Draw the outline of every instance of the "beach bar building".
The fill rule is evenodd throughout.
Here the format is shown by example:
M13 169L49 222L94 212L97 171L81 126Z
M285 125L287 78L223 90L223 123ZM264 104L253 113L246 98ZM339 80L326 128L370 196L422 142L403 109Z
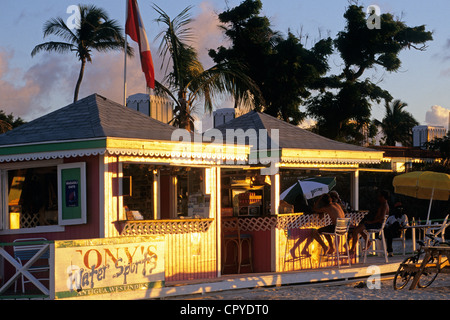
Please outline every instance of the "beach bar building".
M327 216L321 219L317 214L308 214L305 201L298 207L292 203L281 202L280 195L301 178L327 177L344 173L349 177L345 182L349 188L349 209L346 215L350 220L351 225L356 226L368 212L366 208L359 208L359 174L361 170L376 171L372 166L379 163L383 157L383 152L359 146L331 140L263 113L252 111L210 130L220 131L224 137L229 132L241 131L241 139L235 139L235 143L245 144L250 147L249 166L245 168L222 168L221 194L222 198L221 205L222 217L232 213L237 219L241 232L252 238L252 249L253 270L260 272L274 271L278 272L308 269L337 265L336 259L321 259L321 249L317 242L311 243L311 229L327 225L331 222ZM266 175L261 175L261 168L266 171ZM358 257L351 257L354 263ZM256 200L249 201L252 196ZM262 162L267 164L261 167Z
M291 238L308 237L307 229L323 225L328 220L287 210L280 204L281 180L284 170L296 170L324 172L328 170L345 170L351 173L353 216L355 224L363 217L358 209L358 165L380 162L382 152L331 141L261 113L251 112L219 127L215 133L247 128L277 130L279 139L269 139L268 145L256 147L247 140L230 143L213 143L208 132L203 136L186 133L98 95L94 94L28 123L0 136L0 296L10 294L17 283L23 287L15 291L30 292L37 287L40 293L52 299L75 298L145 298L158 288L191 280L221 278L230 259L236 265L234 249L224 254L225 231L234 228L251 239L243 253L248 264L228 272L275 272L321 267L313 258L298 262L287 259ZM34 249L31 259L37 260L48 259L47 280L41 281L31 273L33 264L17 263L18 248ZM262 152L269 149L271 162L261 157ZM33 283L23 286L26 278Z

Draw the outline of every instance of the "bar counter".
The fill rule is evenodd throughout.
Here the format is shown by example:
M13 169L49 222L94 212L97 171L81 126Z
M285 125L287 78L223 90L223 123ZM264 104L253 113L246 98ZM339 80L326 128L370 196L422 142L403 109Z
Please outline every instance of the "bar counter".
M216 233L216 225L213 218L186 218L184 219L156 220L138 220L118 221L118 227L121 236L156 235L163 235L165 239L165 281L168 283L199 279L211 279L217 277Z
M312 214L294 213L292 214L281 214L273 216L249 217L239 217L239 227L242 233L251 235L253 247L252 252L253 266L254 272L286 271L290 271L323 267L337 265L337 261L323 259L320 262L321 247L316 241L312 241L311 230L319 228L330 224L331 220L327 214L321 220L318 214ZM350 226L356 226L369 211L354 211L346 214L346 217L351 219ZM309 254L302 254L302 251L307 251Z

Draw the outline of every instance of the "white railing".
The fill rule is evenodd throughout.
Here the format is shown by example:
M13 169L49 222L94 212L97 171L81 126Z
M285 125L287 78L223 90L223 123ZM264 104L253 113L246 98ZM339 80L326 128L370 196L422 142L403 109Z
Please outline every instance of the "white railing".
M297 228L313 228L325 226L331 223L330 217L326 214L321 220L318 214L308 214L294 213L292 214L281 214L276 216L258 217L251 217L238 219L239 221L239 226L242 231L267 231L275 228L285 230ZM369 211L354 211L346 214L346 217L351 219L350 224L356 226ZM222 223L231 224L236 223L231 220ZM225 226L231 228L236 226L230 225Z
M52 298L52 290L48 289L54 287L53 283L54 281L53 275L54 273L54 245L52 241L27 241L29 242L15 243L0 243L0 256L15 268L15 274L5 282L0 288L0 297L7 298L11 293L6 294L8 290L21 276L25 277L41 292L44 297ZM49 261L49 288L47 287L40 282L30 271L34 265L44 255L49 253ZM23 265L15 258L8 253L4 248L9 246L32 246L36 248L31 252L29 260L25 261Z

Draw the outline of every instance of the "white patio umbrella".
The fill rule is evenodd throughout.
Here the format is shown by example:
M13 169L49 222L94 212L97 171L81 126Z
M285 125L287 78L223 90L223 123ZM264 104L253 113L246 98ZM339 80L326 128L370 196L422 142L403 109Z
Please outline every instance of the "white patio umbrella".
M299 180L293 185L280 194L280 199L292 204L299 195L303 195L304 198L308 200L321 195L329 192L336 184L336 177L317 177L315 178L311 178Z

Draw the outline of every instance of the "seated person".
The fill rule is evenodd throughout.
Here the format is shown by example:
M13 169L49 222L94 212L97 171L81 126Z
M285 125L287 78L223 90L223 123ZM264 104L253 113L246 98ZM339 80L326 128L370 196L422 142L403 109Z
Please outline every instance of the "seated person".
M356 244L360 234L363 238L365 242L367 240L367 236L364 230L369 229L380 229L385 218L385 216L389 214L389 206L387 201L389 196L387 191L382 190L378 192L378 207L373 217L364 218L360 223L354 230L352 236L352 241L351 252L355 253L356 248ZM370 240L367 246L364 250L367 250L371 244Z
M330 247L330 248L327 247L320 235L325 232L330 233L334 233L337 218L345 218L345 214L340 205L333 202L331 196L328 194L324 194L316 203L314 207L315 212L319 213L319 217L322 218L323 214L328 214L332 220L331 224L317 229L312 229L312 237L321 245L323 249L325 254L334 254L334 247L332 244L332 239L330 235L325 235L326 238Z
M341 200L340 196L339 196L338 192L333 190L334 191L330 191L329 194L331 197L333 202L339 204L342 208L345 214L346 213L350 210L350 209L348 204Z
M393 253L392 242L393 238L399 238L401 235L402 229L408 225L408 218L403 211L403 207L401 202L397 202L394 206L394 213L387 218L386 224L384 230L385 236L388 255L389 257L393 257Z

